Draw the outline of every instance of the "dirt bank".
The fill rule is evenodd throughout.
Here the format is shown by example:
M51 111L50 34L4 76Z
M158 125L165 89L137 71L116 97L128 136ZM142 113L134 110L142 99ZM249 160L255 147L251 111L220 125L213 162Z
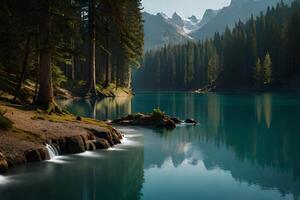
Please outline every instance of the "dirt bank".
M78 118L72 115L46 115L42 110L34 110L29 108L16 105L5 105L4 103L0 104L0 109L6 111L4 116L13 122L13 126L6 130L0 130L0 173L5 172L8 168L23 164L49 159L49 157L45 144L53 144L60 152L60 154L70 154L83 152L87 150L105 149L121 142L122 136L116 129L102 122L87 118Z

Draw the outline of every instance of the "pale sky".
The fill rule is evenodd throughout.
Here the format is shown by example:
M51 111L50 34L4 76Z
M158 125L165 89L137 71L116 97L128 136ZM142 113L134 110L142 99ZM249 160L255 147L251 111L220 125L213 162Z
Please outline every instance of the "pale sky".
M169 16L170 18L175 11L181 16L185 18L189 17L193 15L197 16L198 18L202 18L203 15L206 9L219 9L229 5L231 0L142 0L144 11L154 14L158 13L159 12L163 12Z

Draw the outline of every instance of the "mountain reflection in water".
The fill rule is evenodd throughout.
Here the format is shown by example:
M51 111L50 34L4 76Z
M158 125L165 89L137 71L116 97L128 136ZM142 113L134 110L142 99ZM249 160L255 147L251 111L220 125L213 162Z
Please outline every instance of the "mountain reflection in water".
M182 118L194 118L201 123L196 126L181 126L172 131L165 130L147 129L140 127L118 127L125 133L126 141L122 146L116 146L121 151L112 151L96 152L97 156L71 156L67 157L66 163L41 163L23 167L13 172L6 187L0 184L1 199L12 199L19 196L12 191L18 191L31 199L61 199L68 197L75 199L273 199L300 199L300 162L299 158L300 146L300 127L299 123L300 109L300 96L284 94L219 94L215 93L201 94L162 92L164 93L152 93L138 93L134 98L115 98L100 100L88 100L60 101L59 103L73 113L77 115L94 117L98 119L113 119L135 112L151 112L154 108L159 107L170 115ZM17 184L13 182L15 175L21 183ZM42 194L49 194L47 198Z

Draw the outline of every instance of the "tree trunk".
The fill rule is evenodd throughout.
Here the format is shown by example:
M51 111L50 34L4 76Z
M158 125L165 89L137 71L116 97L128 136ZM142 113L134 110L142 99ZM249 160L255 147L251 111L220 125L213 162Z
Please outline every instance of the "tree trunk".
M107 50L108 51L105 51L106 56L106 60L105 67L106 65L105 74L105 86L108 87L111 82L111 57L112 57L110 52L109 51L110 44L109 25L108 21L106 21L105 30L105 38L106 36L105 42L105 46Z
M96 88L96 60L95 56L96 52L96 40L95 21L95 20L96 0L89 0L89 44L89 72L88 91L88 95L94 97L98 96L97 95Z
M107 56L106 69L106 74L105 85L108 86L109 86L109 85L111 82L111 55L108 54Z
M47 6L45 9L44 23L41 23L40 28L40 42L41 42L39 75L39 90L37 100L37 104L47 108L52 104L54 103L53 94L52 74L51 69L51 49L50 45L51 29L51 21L50 16L49 5L45 5ZM47 1L47 4L49 4L49 1Z
M74 81L75 79L75 71L76 59L73 55L72 57L71 72L71 80Z
M14 102L16 101L22 87L22 84L24 80L25 76L26 69L28 64L29 51L30 45L31 34L29 34L27 38L26 45L25 54L23 62L21 75L17 86L16 89L15 95L13 101Z
M35 104L37 100L38 91L39 83L39 65L40 61L39 52L36 51L35 53L36 61L35 65L35 69L36 75L35 73L36 78L35 85L34 97L33 98L32 103ZM39 43L39 39L38 34L35 34L35 48L36 50L40 48Z

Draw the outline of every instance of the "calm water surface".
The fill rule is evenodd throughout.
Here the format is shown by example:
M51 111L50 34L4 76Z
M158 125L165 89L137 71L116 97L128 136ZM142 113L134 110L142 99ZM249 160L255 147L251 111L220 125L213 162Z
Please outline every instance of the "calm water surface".
M196 126L181 126L172 131L156 130L132 127L120 127L126 136L122 144L110 150L91 152L69 156L60 156L53 160L20 167L12 170L8 176L0 176L0 200L7 200L18 199L39 200L82 199L86 200L150 199L159 200L178 199L245 200L264 199L268 200L287 199L300 199L300 96L284 94L262 94L258 95L250 94L241 95L221 94L157 93L139 93L133 98L106 99L99 101L90 101L84 100L59 102L75 114L93 117L100 119L112 119L133 112L150 112L153 108L158 107L170 114L182 118L192 117L201 123Z

